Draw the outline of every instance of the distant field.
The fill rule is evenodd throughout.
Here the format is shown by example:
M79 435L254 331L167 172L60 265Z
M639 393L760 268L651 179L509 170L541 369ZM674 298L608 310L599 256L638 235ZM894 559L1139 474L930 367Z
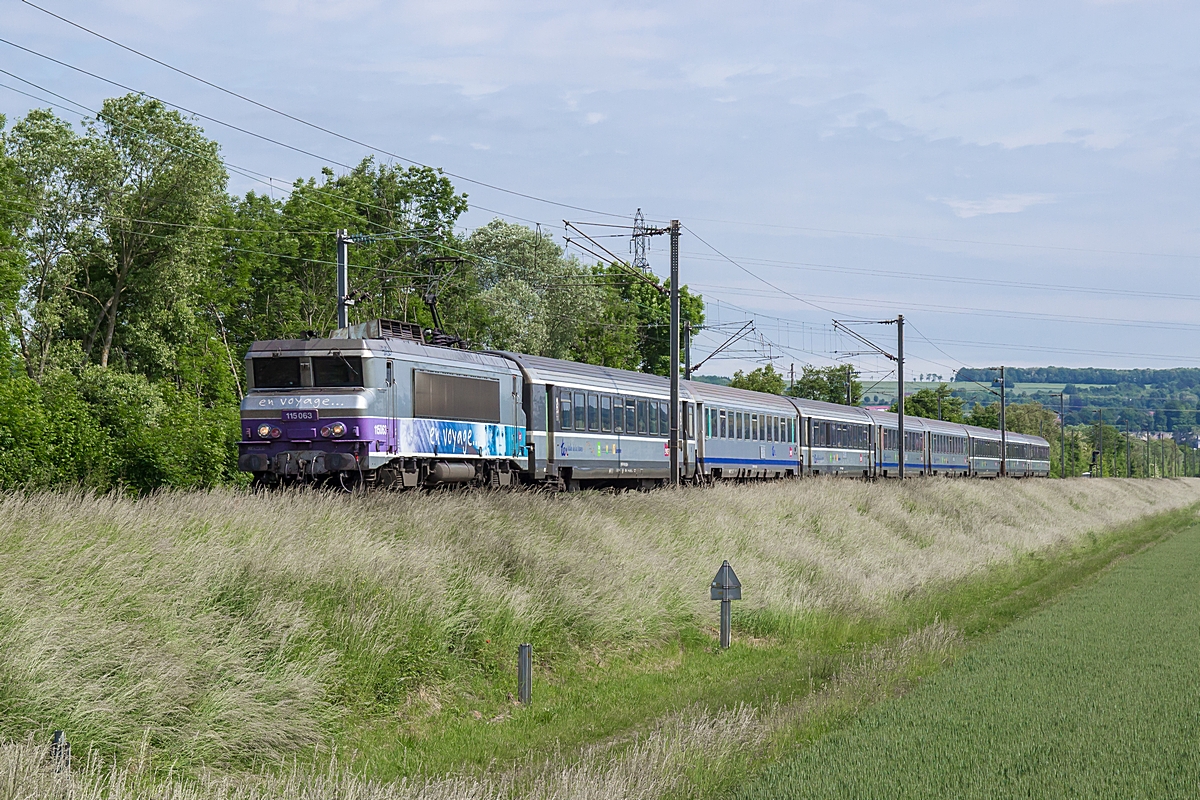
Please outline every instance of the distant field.
M1195 745L1200 688L1200 526L1194 526L1120 566L1094 584L1006 630L903 700L891 701L771 771L740 794L747 800L823 797L919 798L1064 797L1196 797L1200 783L1200 752Z
M1014 391L1024 393L1049 392L1061 392L1067 384L1059 383L1018 383L1014 385ZM1108 384L1074 384L1077 388L1086 389L1106 388Z

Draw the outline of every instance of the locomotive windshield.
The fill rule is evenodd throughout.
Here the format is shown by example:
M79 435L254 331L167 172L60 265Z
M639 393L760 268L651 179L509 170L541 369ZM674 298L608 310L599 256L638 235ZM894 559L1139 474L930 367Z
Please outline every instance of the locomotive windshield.
M360 388L364 386L362 360L361 356L353 356L347 357L341 356L319 357L312 357L313 383L314 387Z
M300 367L300 359L296 357L270 357L253 359L254 386L258 389L274 389L295 388L301 386Z

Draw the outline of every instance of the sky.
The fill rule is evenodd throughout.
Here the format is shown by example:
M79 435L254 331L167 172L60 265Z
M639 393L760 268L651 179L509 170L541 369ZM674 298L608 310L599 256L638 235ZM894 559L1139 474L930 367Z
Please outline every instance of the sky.
M468 229L500 216L563 237L563 221L628 225L639 207L651 221L681 220L681 280L706 298L709 327L694 341L696 363L749 319L754 332L699 370L720 375L773 362L778 370L852 362L870 379L886 378L894 364L832 328L837 318L894 353L896 328L867 323L905 315L906 379L969 367L1059 365L1127 368L1199 366L1200 211L1200 3L1163 1L670 3L317 0L35 0L56 14L235 92L366 144L369 148L315 130L166 69L16 0L0 0L0 37L166 100L315 153L316 159L204 121L229 163L277 178L280 189L329 165L400 157L446 169L469 196ZM0 68L91 108L121 90L0 43ZM0 87L0 111L11 121L43 103ZM669 269L666 237L651 240L650 265L661 276ZM622 228L596 228L610 250L629 252ZM273 190L234 173L231 191ZM0 82L48 99L43 91L0 74Z

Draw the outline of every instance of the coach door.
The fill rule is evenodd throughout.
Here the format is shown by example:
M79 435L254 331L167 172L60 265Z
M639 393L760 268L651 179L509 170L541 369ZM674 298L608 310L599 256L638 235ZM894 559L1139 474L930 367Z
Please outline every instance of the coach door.
M393 360L387 359L386 364L385 382L386 412L387 417L386 428L386 451L390 454L398 453L398 411L399 401L395 369Z

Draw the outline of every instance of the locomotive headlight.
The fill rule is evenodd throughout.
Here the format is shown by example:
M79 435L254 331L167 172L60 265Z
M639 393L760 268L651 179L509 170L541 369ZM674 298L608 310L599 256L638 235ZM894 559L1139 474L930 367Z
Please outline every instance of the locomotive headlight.
M257 429L257 433L260 438L269 438L271 435L271 426L268 424L261 424Z
M330 437L331 433L331 428L328 424L320 429L320 436L326 438Z
M329 426L330 434L334 437L342 437L346 432L346 426L340 422L336 422Z
M271 438L279 438L281 435L281 429L277 427L272 427L270 432Z

